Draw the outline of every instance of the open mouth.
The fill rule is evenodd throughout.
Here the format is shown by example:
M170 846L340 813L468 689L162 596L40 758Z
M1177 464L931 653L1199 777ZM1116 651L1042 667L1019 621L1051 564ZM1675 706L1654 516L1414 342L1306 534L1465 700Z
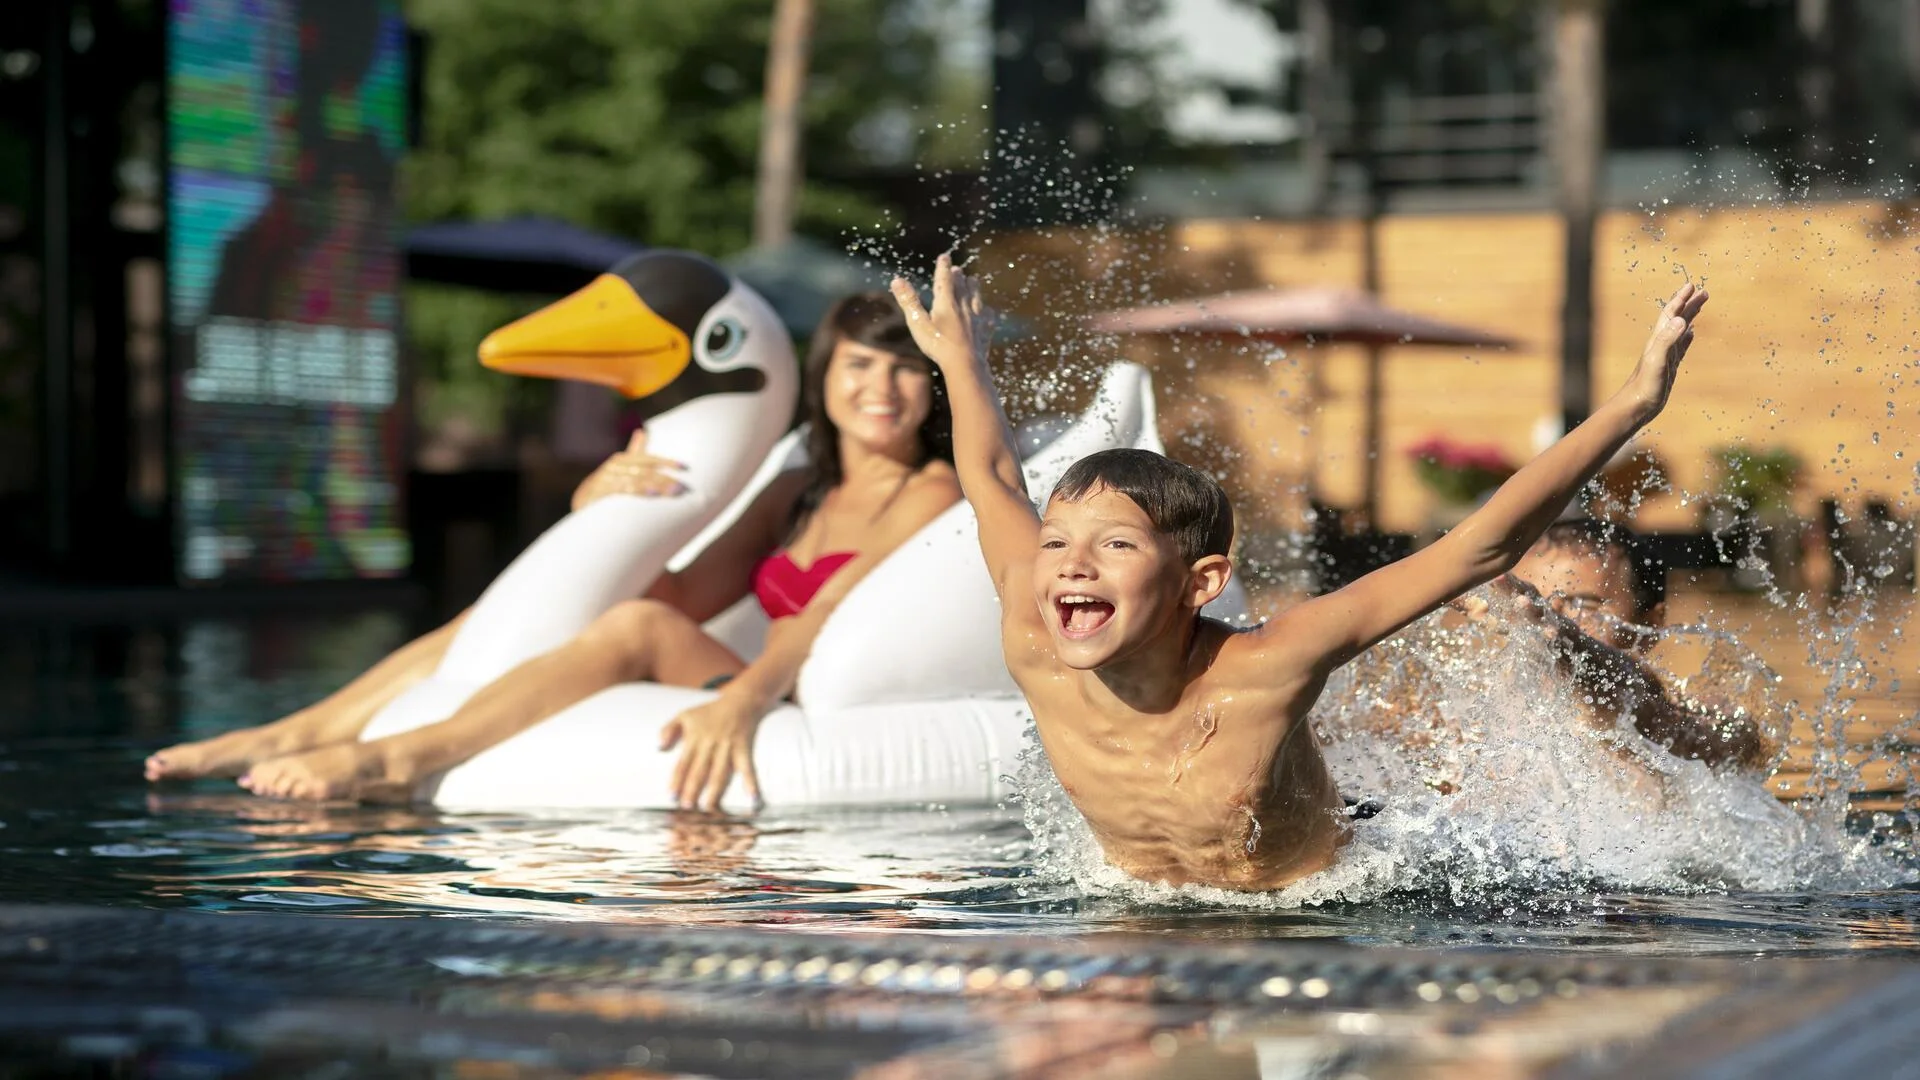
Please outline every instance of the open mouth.
M1063 633L1071 637L1083 637L1095 633L1111 619L1115 611L1114 604L1092 597L1080 594L1066 594L1055 598L1056 614Z

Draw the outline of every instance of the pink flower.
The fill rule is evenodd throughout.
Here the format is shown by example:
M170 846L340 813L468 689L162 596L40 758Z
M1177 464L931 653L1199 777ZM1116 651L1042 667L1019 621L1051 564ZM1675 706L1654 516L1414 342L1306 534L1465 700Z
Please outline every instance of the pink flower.
M1440 435L1434 435L1409 446L1405 452L1417 462L1419 476L1426 485L1443 499L1454 502L1470 502L1496 487L1515 472L1515 468L1497 445L1456 443Z

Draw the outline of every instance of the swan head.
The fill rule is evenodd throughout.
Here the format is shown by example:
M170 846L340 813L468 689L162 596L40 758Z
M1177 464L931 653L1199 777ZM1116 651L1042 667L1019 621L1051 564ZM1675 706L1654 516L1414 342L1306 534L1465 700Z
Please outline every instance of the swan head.
M711 261L693 253L662 250L641 253L621 262L578 291L491 333L479 346L482 365L506 373L580 380L606 386L633 398L647 399L649 415L659 416L687 402L716 395L745 394L767 398L768 410L784 427L799 384L797 366L786 330L765 300Z

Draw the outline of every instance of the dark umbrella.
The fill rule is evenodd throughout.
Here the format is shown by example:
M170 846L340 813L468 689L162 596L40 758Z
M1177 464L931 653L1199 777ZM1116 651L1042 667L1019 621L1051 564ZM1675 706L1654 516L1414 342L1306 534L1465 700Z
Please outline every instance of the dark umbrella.
M446 222L415 227L405 237L406 272L411 279L505 292L563 295L575 291L621 260L646 249L644 244L592 231L555 219L525 217L493 222Z
M1379 347L1395 345L1443 345L1511 349L1519 343L1505 335L1445 322L1387 306L1365 291L1336 286L1242 291L1098 314L1090 321L1094 330L1108 333L1212 335L1314 343L1356 343L1370 346L1366 403L1364 506L1371 521L1377 495L1380 424Z

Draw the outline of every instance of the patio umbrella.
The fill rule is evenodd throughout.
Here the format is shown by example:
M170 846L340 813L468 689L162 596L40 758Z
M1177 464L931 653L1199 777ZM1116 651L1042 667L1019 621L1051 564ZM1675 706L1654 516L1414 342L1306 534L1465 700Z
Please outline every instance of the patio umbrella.
M1192 334L1317 343L1355 343L1369 346L1365 423L1365 467L1364 508L1371 523L1377 499L1380 431L1380 347L1396 345L1437 345L1511 349L1519 342L1498 333L1457 325L1384 305L1369 292L1340 286L1240 291L1098 314L1090 322L1095 331L1119 334Z
M1501 334L1453 324L1387 306L1367 292L1338 286L1240 291L1095 315L1092 328L1107 333L1181 333L1249 336L1269 340L1331 342L1382 345L1402 344L1510 347L1517 343Z
M446 222L415 227L406 234L404 245L408 278L504 292L564 295L582 287L622 259L646 249L646 245L619 237L595 232L554 218L523 217L492 222Z

